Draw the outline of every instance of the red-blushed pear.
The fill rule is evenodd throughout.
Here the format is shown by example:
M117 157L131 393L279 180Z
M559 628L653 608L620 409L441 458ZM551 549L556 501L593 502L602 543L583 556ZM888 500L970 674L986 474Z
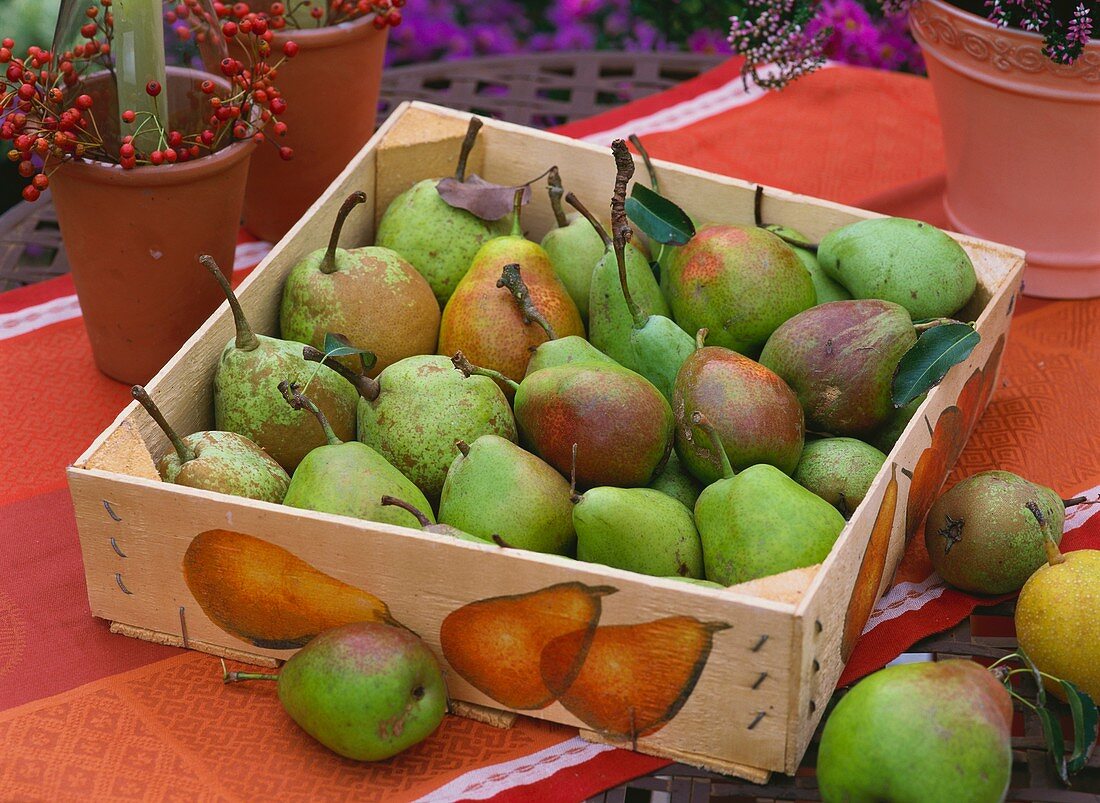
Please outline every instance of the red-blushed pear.
M287 713L304 731L331 750L344 757L361 761L379 761L392 757L429 737L441 723L447 709L447 689L439 664L429 648L411 631L379 623L358 622L324 632L288 659L278 675L227 671L223 678L226 683L249 680L277 680L279 699Z
M702 227L668 262L667 293L674 319L685 331L694 332L701 328L710 329L712 343L755 358L775 330L787 320L816 304L816 295L811 277L792 248L776 235L764 229L750 226L711 225Z
M803 411L794 393L775 373L749 358L723 347L703 345L708 330L700 330L695 351L685 360L676 377L672 399L676 423L676 450L685 468L703 482L714 482L723 476L721 459L708 437L701 437L690 419L693 412L700 411L713 423L730 462L736 471L761 463L772 465L789 475L796 468L804 443Z
M601 598L617 590L608 586L588 586L578 582L566 582L527 593L489 598L472 602L448 614L440 628L440 644L446 660L461 677L490 698L510 708L528 710L546 708L557 696L544 682L539 670L540 658L548 644L560 636L570 634L574 638L569 647L556 652L563 677L576 675L601 615Z
M954 803L1001 803L1011 778L1012 757L1011 748L1012 700L1009 693L987 668L966 659L889 666L861 681L843 697L831 713L822 733L817 762L817 779L824 803L848 801L890 801L894 803L930 803L935 800Z
M440 309L430 286L417 270L393 250L371 246L349 249L337 248L339 236L345 219L355 206L366 201L364 192L355 192L345 201L337 216L328 247L310 253L290 271L284 285L280 309L281 337L323 349L326 334L336 332L358 345L371 348L377 359L369 374L375 377L388 366L408 356L434 353L438 336ZM350 368L357 368L354 357L336 357Z
M284 469L256 444L243 436L230 432L208 431L197 432L181 438L169 424L142 386L134 385L131 394L147 411L164 432L174 448L158 461L157 468L163 480L180 485L276 503L281 503L291 480Z
M760 362L777 374L794 390L805 412L806 427L812 431L856 438L866 438L893 415L892 382L901 357L917 342L917 332L907 310L894 303L871 299L832 302L814 307L789 319L774 331L760 355Z
M524 189L517 189L515 195L512 233L487 241L477 253L444 309L437 353L449 356L461 350L475 363L496 371L517 382L524 377L532 349L550 339L585 334L584 326L575 304L556 275L548 257L540 246L524 238L520 224L520 210ZM500 281L504 267L511 264L518 265L531 297L553 330L553 337L538 324L525 320L511 293Z

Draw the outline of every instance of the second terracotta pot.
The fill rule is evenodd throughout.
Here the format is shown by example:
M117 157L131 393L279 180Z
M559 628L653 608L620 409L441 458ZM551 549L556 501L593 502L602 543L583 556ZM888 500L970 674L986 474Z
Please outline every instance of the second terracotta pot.
M245 227L258 237L275 243L290 229L369 139L375 128L388 28L375 29L372 16L321 29L280 32L271 45L277 53L287 40L299 45L299 53L279 69L277 83L288 105L281 119L289 125L286 137L270 135L277 145L287 145L295 151L292 161L282 161L276 148L267 143L255 153L250 170L244 210Z

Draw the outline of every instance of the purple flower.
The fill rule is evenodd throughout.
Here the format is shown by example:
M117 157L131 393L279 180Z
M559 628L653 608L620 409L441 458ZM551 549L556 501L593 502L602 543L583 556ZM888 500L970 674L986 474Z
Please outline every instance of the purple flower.
M727 54L732 51L725 35L718 31L710 29L703 29L695 32L687 39L687 45L689 50L696 53Z

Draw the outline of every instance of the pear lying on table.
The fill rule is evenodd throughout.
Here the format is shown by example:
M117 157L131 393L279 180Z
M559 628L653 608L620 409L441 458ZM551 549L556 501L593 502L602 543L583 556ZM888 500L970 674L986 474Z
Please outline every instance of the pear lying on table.
M159 460L156 468L164 481L190 487L219 492L275 503L281 503L291 480L284 469L256 444L243 436L231 432L201 431L181 438L169 424L142 386L134 385L131 394L147 411L168 437L174 449Z

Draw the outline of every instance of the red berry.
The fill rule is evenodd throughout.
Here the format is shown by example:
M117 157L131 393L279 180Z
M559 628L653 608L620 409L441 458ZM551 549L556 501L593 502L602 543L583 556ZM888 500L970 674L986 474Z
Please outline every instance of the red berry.
M124 110L121 116L122 121L128 123L133 123L136 118L136 113L132 110Z
M120 160L120 164L123 168L128 170L133 169L136 165L135 159L131 157L132 158L124 158Z
M200 150L198 145L193 145L188 149L182 151L183 154L188 155L193 158L197 158L200 154Z
M287 123L280 121L274 124L274 129L275 133L279 136L284 136L287 132Z
M29 202L35 202L40 196L40 191L32 185L26 185L22 191L22 197Z
M236 76L240 71L241 66L239 62L231 57L227 57L221 61L220 67L222 72L228 77Z
M212 94L216 88L214 82L209 80L204 80L201 85L201 91L206 94Z
M253 135L252 139L258 143L262 143L265 141L265 137L262 132L258 132Z
M95 6L89 6L85 11L86 16L91 19L93 19L97 16L98 12L98 8Z
M183 135L178 131L172 131L168 133L167 141L168 145L173 148L178 148L183 142Z
M60 89L55 87L50 89L47 94L48 99L53 103L60 103L63 99L63 94Z
M269 106L272 112L277 115L281 115L286 111L287 105L286 101L282 97L277 97L270 100Z
M28 83L23 83L18 90L18 95L25 100L29 100L35 97L36 91L33 85Z
M94 38L97 32L97 24L90 22L83 25L80 30L82 37L89 39Z
M162 88L160 83L156 81L149 81L146 86L146 91L150 96L155 97L160 94Z
M150 162L154 165L161 165L165 160L165 156L163 152L158 150L154 150L150 155Z
M402 16L400 11L394 9L387 14L386 19L389 26L396 27L402 22Z
M223 34L228 38L234 38L238 33L238 25L234 22L228 21L223 24L222 29Z
M120 157L123 159L132 159L135 154L135 149L133 145L129 143L124 143L120 148Z
M292 58L298 54L299 47L294 41L288 41L283 45L282 50L283 54L288 58Z
M164 157L167 162L171 164L176 162L178 158L178 155L175 150L168 149L164 153Z
M212 144L215 138L214 132L206 128L200 135L200 140L206 145Z
M12 51L8 48L0 47L0 63L8 63L12 56Z
M235 16L240 19L243 18L250 13L249 7L243 2L233 4L232 11Z
M323 15L323 11L320 7L315 7L311 9L310 14L314 19L320 19Z
M22 66L14 63L9 65L6 71L6 76L9 82L17 82L21 80L23 72Z
M372 24L375 29L381 30L385 28L387 24L385 16L379 15L374 17Z
M239 139L243 139L248 136L247 128L243 125L238 125L233 128L233 133L235 138Z
M270 13L274 16L280 16L285 14L285 5L281 2L273 2L270 7Z
M93 100L91 96L86 94L82 94L76 98L75 105L82 110L87 110L93 106Z
M15 43L13 39L9 38L4 38L0 43L4 47L10 49L14 47Z
M37 173L32 180L32 186L41 191L45 191L49 185L49 180L47 175L43 173Z
M285 161L290 161L293 157L293 149L287 146L281 146L279 149L279 157Z
M24 160L20 162L18 166L18 171L21 177L25 178L29 178L35 174L36 168L33 162Z

